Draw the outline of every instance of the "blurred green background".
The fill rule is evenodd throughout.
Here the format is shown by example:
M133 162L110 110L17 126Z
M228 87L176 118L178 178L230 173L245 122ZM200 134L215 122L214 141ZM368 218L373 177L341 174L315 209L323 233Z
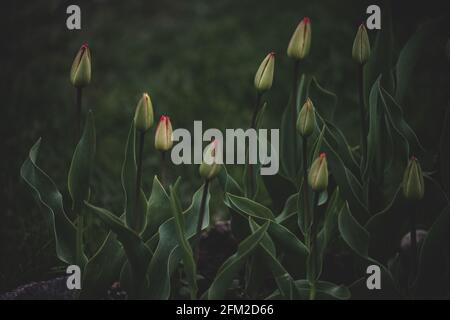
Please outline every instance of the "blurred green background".
M288 42L298 22L306 15L312 19L313 40L307 71L315 75L323 86L340 96L336 115L338 123L353 145L358 143L356 100L355 67L351 59L351 48L357 25L366 19L365 8L376 1L298 1L219 0L119 1L71 1L47 0L31 2L2 1L0 27L2 33L0 78L2 150L1 174L0 249L0 293L28 281L51 277L57 264L54 252L53 236L42 213L19 176L19 169L30 147L39 137L43 138L39 162L42 167L53 179L68 200L66 178L74 144L75 91L69 82L69 69L79 47L86 40L90 45L93 61L92 83L84 92L84 106L94 110L98 137L94 190L95 203L104 205L119 213L122 206L120 171L127 132L138 98L145 91L151 95L157 120L162 113L170 116L174 127L191 128L194 120L203 120L204 128L246 128L250 121L254 96L253 77L262 59L271 51L277 52L274 86L268 95L267 127L278 127L281 113L287 102L292 76L292 63L285 54ZM407 105L403 106L409 121L423 143L431 152L436 152L444 110L448 104L449 66L444 49L449 30L435 35L432 48L424 48ZM421 23L445 13L445 3L419 3L395 1L393 11L396 53ZM153 175L158 172L159 157L153 149L153 134L149 134L146 146L144 189L149 191ZM171 176L182 175L186 198L200 185L196 166L171 167ZM66 7L77 2L82 8L82 31L66 30ZM218 214L227 214L218 204L213 210ZM369 31L372 43L377 31ZM239 176L239 167L233 173Z

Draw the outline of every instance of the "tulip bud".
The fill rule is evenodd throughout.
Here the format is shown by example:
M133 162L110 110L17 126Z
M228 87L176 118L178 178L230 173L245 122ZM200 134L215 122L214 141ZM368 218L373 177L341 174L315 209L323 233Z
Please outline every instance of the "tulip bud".
M138 103L136 108L134 122L137 129L142 132L146 132L153 124L153 108L151 100L148 94L144 93Z
M167 151L172 148L173 143L172 138L172 127L170 119L168 116L162 115L157 125L155 136L155 149L161 151Z
M298 25L291 38L288 46L287 53L288 56L295 59L302 59L306 57L309 53L311 41L311 25L309 17L305 17Z
M306 137L310 136L313 132L315 127L315 113L314 106L311 100L308 98L301 109L297 120L297 124L296 127L298 132L302 137Z
M356 36L353 43L352 54L352 58L358 63L362 65L366 63L369 59L370 55L370 44L369 39L366 28L365 28L364 24L361 24L358 29Z
M312 164L309 172L308 179L309 184L314 191L319 192L326 190L328 186L328 173L326 157L326 153L321 153L320 155Z
M200 176L207 180L211 180L218 175L222 167L221 155L221 151L218 146L219 142L218 140L215 140L207 146L204 153L203 157L203 161L199 168Z
M260 65L255 76L254 83L256 89L261 92L269 90L271 88L273 81L274 70L275 58L275 53L271 51L265 58Z
M419 200L423 198L424 192L424 181L422 171L420 165L416 157L411 157L404 174L403 183L403 193L406 199L411 200Z
M89 48L87 42L81 46L72 64L70 75L70 81L75 87L80 88L86 86L90 83L91 79L91 57Z

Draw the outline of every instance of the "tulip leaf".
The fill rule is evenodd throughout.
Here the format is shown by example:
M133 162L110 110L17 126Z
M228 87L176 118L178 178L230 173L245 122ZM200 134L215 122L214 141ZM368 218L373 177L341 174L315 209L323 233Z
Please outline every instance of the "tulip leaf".
M150 278L150 290L147 291L145 298L163 300L170 298L170 279L175 269L182 260L182 252L178 245L176 233L176 223L173 217L162 224L159 228L159 241L148 269L147 273ZM200 206L203 190L203 186L196 191L193 197L192 202L189 208L183 212L185 223L185 238L191 241L195 238L197 225L200 212ZM205 209L205 215L202 226L202 230L209 226L209 202L210 196L208 193Z
M436 298L444 295L449 292L450 287L448 270L450 259L450 206L447 206L433 224L430 229L424 241L420 252L418 276L414 285L415 293L419 298Z
M132 271L133 286L131 294L134 298L138 298L142 297L143 291L147 286L146 273L152 255L151 251L137 233L124 224L122 220L107 210L85 202L86 206L90 209L92 213L99 217L107 226L110 229L116 234L118 239L123 246L126 255Z
M311 85L310 85L308 93L316 109L325 120L329 121L333 121L333 120L338 98L334 93L325 89L320 85L315 77L312 77Z
M124 161L123 163L121 177L124 194L125 203L124 204L124 209L127 225L139 233L142 232L145 227L146 221L146 201L144 193L140 189L140 198L137 202L138 209L135 211L136 199L136 183L137 175L136 154L135 150L136 130L134 121L132 121L126 144Z
M38 155L41 139L39 139L30 150L29 155L23 164L20 171L21 176L31 189L34 195L39 202L45 209L50 226L54 233L56 245L56 252L59 259L65 263L72 264L76 264L76 231L75 227L66 214L63 207L63 198L52 179L35 163ZM85 262L87 257L83 256Z
M396 86L395 99L402 105L408 92L411 88L411 82L414 78L414 71L419 61L420 55L429 47L436 45L435 39L431 36L434 34L439 33L439 30L443 30L447 27L448 23L445 17L443 17L423 24L409 40L400 52L396 66Z
M172 215L170 203L170 199L156 175L153 180L153 185L150 197L148 202L147 209L147 223L145 228L142 234L142 238L146 241L150 239L157 232L160 225L172 217Z
M237 274L244 264L249 255L253 254L256 249L262 240L269 226L269 222L266 222L264 225L257 229L257 231L253 233L239 244L237 252L226 260L218 270L216 277L207 292L207 298L210 300L214 300L223 299L235 275Z
M191 299L196 299L198 290L196 278L197 274L196 269L196 263L193 255L193 251L186 237L185 230L186 230L184 218L179 200L176 189L170 188L170 202L173 215L175 220L176 232L176 237L181 253L184 269L185 274L191 290Z
M271 271L283 299L292 299L294 295L292 291L295 286L294 281L292 277L288 272L282 265L276 257L276 251L275 246L270 236L266 233L264 237L260 243L260 249L259 251L262 255L264 260ZM260 226L252 219L249 219L250 227L251 230L254 234ZM254 267L260 267L259 265Z
M347 287L335 284L330 282L324 281L316 281L315 285L316 291L316 299L323 300L346 300L350 299L351 295L350 291ZM296 299L304 300L308 300L309 298L311 287L310 283L306 280L297 280L294 282L295 286L295 294L297 295ZM276 300L283 299L278 289L267 298L269 300Z
M76 147L69 170L68 179L68 188L72 201L72 208L77 212L82 209L83 201L89 200L90 188L90 181L93 169L96 145L96 136L93 112L89 111L82 137Z
M229 201L230 207L246 215L254 217L259 218L274 220L275 218L271 210L257 202L254 201L247 198L234 195L227 193L226 196Z
M82 289L80 297L82 299L94 299L102 296L119 277L120 271L126 260L126 257L122 246L114 233L110 232L97 252L88 262L85 267L84 272Z
M369 256L369 243L370 237L368 231L353 217L348 205L348 203L346 203L341 211L339 215L338 224L340 235L348 246L359 256L365 260L368 264L364 265L364 270L369 264L379 266L381 271L381 282L383 285L381 290L372 290L366 293L375 297L381 294L392 297L399 297L398 289L389 270L385 266ZM358 290L358 286L357 286L352 290ZM361 286L362 282L357 285ZM361 273L366 271L361 270ZM366 291L369 291L366 286Z

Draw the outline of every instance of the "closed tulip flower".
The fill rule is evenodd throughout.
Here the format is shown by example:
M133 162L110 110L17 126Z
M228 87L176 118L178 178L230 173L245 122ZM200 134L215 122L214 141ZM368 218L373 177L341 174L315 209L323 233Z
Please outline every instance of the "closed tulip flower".
M299 114L297 122L297 130L299 134L303 137L307 137L311 135L313 133L315 126L315 113L314 106L311 100L310 101L309 97L303 106Z
M155 139L155 149L161 151L167 151L171 149L173 144L172 137L172 131L173 133L171 122L169 117L164 115L162 115L158 123L156 128Z
M311 165L308 177L308 181L310 186L314 191L319 192L326 190L328 186L328 173L327 162L325 153L321 153L320 155Z
M90 83L91 79L91 56L89 48L87 42L81 46L72 64L70 75L70 80L73 85L78 88L81 88L86 86Z
M404 174L403 183L403 194L407 200L419 200L423 198L424 192L424 181L422 172L420 164L416 157L411 157Z
M272 86L274 73L275 57L275 53L271 51L265 58L260 65L255 76L254 83L255 87L258 91L263 92L269 90Z
M142 132L145 132L149 130L153 124L154 119L152 102L148 94L144 93L138 103L135 113L135 118L134 118L136 129Z
M215 140L206 147L203 158L203 161L199 168L199 172L201 177L207 180L211 180L219 174L222 167L221 155L221 151L219 148L219 140Z
M358 63L362 65L366 63L369 60L371 48L370 50L370 44L369 39L366 28L365 27L362 23L359 27L353 43L352 54L352 58Z
M311 25L309 17L305 17L298 25L291 38L288 46L287 53L288 56L295 59L303 59L309 54L311 42Z

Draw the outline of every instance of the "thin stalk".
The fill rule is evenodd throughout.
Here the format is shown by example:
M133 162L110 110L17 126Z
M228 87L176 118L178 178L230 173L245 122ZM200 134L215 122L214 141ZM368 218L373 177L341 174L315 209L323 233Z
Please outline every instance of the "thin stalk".
M82 104L82 88L77 86L76 91L76 117L75 132L76 136L75 141L77 143L81 136L81 132Z
M202 226L205 214L206 208L206 202L208 193L209 185L209 181L207 178L204 183L203 191L201 200L200 209L200 213L199 218L197 223L196 234L196 243L194 253L196 264L198 264L199 258L200 240L202 228Z
M141 189L142 171L143 152L144 146L145 131L141 131L139 136L138 149L138 157L137 168L136 179L135 196L134 209L137 213L139 203L140 191ZM141 221L134 221L134 229L138 227ZM136 215L137 218L140 215Z
M84 247L83 240L84 219L84 217L82 210L83 209L80 209L77 221L76 230L76 255L75 260L76 258L76 264L81 268L82 268L83 262L83 256L84 252L83 247Z
M300 61L296 59L294 63L293 85L292 91L293 93L293 100L292 104L293 106L292 110L293 114L292 113L293 128L296 128L297 114L297 101L298 91L299 75Z
M360 64L358 67L358 89L359 99L360 113L361 135L361 170L363 171L366 159L365 161L367 151L367 142L368 130L366 120L366 111L364 95L364 65Z
M312 213L311 219L312 219L311 231L310 248L310 252L311 258L313 262L314 272L313 277L310 277L311 281L310 293L309 298L310 300L314 300L316 295L316 272L318 260L317 241L318 218L316 214L315 214L318 197L318 193L313 191L313 200L311 213Z
M311 219L312 215L310 211L309 194L308 182L307 171L308 170L307 151L308 146L307 143L308 137L302 137L303 144L302 145L303 151L302 149L303 165L303 188L304 210L305 213L304 218L305 219L304 224L306 228L305 231L305 241L308 246L309 240L309 228L311 224Z
M161 154L161 165L160 169L161 175L161 184L164 186L166 186L166 170L165 155L165 151L162 151Z
M252 129L256 129L256 123L257 117L260 107L262 95L262 93L258 91L256 96L254 109L253 112L250 128ZM247 160L248 170L249 188L248 192L250 197L252 198L254 194L255 190L253 175L253 165L249 163L249 155L248 150L246 156Z

